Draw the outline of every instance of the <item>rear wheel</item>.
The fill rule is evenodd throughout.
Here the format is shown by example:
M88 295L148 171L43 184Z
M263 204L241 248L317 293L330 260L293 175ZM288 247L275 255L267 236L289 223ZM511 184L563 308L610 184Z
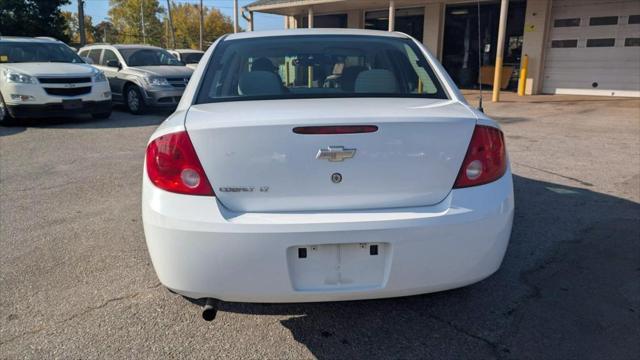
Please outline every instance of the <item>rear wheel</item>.
M102 113L95 113L91 114L92 118L95 119L105 119L109 118L112 112L110 111Z
M8 125L12 123L13 119L9 113L8 109L1 94L0 95L0 125Z
M125 93L125 103L129 111L133 114L139 115L140 114L144 114L146 110L146 106L141 92L139 88L134 85L130 85L132 86L127 87Z

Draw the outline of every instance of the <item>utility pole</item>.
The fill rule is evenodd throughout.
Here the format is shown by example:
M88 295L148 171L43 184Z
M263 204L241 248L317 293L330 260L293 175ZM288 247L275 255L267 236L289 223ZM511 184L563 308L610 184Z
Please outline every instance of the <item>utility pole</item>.
M202 52L203 48L203 39L204 21L204 17L203 2L204 1L200 0L200 17L199 26L200 24L199 31L199 48Z
M146 35L145 31L144 14L144 9L143 11L144 5L144 0L141 0L140 6L141 22L141 28L142 32L143 44L146 44Z
M84 20L84 0L78 0L78 10L79 26L80 42L80 46L82 46L86 45L85 25Z
M171 11L171 7L170 0L167 0L168 15L169 21L169 25L171 33L172 43L172 48L176 49L175 32L173 27Z
M233 5L233 12L234 24L233 22L234 33L236 33L239 31L238 22L238 0L234 0Z

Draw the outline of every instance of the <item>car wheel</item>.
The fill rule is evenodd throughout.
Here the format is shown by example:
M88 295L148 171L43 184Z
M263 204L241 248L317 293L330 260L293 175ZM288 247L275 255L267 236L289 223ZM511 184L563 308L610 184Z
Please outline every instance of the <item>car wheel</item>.
M133 114L139 115L145 113L146 108L142 94L138 87L134 85L130 85L132 86L127 87L125 94L126 105L129 111Z
M92 118L95 119L105 119L109 118L112 112L110 110L109 112L99 113L95 113L91 114Z
M12 123L13 119L9 113L1 93L0 95L0 125L8 125Z

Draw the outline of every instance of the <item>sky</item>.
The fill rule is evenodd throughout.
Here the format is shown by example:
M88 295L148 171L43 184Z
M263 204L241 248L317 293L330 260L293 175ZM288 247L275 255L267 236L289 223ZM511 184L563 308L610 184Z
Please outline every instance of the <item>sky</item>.
M109 4L109 0L85 0L85 15L92 16L94 26L108 17ZM284 29L284 21L282 17L277 15L258 13L254 13L255 18L254 23L255 30L261 30ZM203 0L204 7L217 7L223 14L233 17L233 0ZM62 9L65 11L77 12L77 0L71 0L71 4L63 6ZM173 0L174 3L186 3L199 4L199 0ZM247 23L239 14L239 25L243 28L248 28ZM254 0L239 0L239 8L252 2ZM166 0L159 0L161 6L166 7Z

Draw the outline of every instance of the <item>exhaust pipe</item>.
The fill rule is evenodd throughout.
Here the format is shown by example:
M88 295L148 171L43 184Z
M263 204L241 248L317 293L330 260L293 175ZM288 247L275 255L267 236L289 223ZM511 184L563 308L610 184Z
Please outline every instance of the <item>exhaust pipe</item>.
M211 298L207 298L204 306L202 312L202 316L205 321L211 321L215 319L217 313L217 309L218 301L215 299Z

